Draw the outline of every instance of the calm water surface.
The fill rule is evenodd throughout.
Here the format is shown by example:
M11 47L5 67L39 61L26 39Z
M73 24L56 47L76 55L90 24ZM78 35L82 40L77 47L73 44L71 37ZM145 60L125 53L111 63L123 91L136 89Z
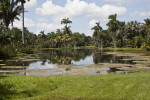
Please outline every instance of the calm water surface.
M85 66L85 67L93 64L106 63L113 63L130 64L136 64L131 60L121 60L124 59L128 59L131 57L123 56L118 56L110 54L107 54L105 53L109 51L103 50L103 51L95 49L79 49L75 50L42 50L37 53L37 54L39 58L38 60L29 61L25 61L10 59L5 59L4 61L0 62L0 64L7 64L4 66L29 66L25 68L20 68L13 69L9 68L1 68L3 66L0 66L0 72L1 74L3 73L10 74L12 70L22 70L39 69L45 69L54 68L58 68L59 65L76 65ZM107 74L113 72L114 72L118 69L113 68L109 68L105 67L106 71L101 71L97 72L93 71L87 71L87 73L92 74ZM45 74L57 74L62 72L58 72L48 71L49 72L45 72ZM31 74L26 73L26 75L36 75L40 74L36 72ZM20 74L25 74L22 72L17 72Z

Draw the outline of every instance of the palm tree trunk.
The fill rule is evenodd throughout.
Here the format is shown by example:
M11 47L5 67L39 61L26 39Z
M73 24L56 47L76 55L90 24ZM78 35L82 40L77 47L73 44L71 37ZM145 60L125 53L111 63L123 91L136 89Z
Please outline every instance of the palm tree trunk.
M113 40L114 48L116 48L116 36L115 32L112 32L112 36Z
M25 40L24 31L24 2L22 0L21 4L22 2L22 43L25 44Z
M124 47L124 38L122 34L122 41L121 45L122 43L121 47Z
M100 43L102 49L102 40L100 40Z

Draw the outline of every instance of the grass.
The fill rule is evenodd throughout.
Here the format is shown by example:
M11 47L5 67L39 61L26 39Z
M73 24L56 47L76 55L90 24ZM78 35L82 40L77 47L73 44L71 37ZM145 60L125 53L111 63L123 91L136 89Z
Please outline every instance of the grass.
M78 76L56 76L44 77L40 76L40 77L36 76L32 76L14 75L0 75L0 100L14 99L33 100L71 100L122 100L150 100L150 72L143 72L141 73L121 74L98 75Z

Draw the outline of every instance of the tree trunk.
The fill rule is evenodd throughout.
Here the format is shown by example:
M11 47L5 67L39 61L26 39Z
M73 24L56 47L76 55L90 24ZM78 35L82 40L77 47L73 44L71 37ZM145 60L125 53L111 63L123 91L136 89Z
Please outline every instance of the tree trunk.
M100 43L102 49L102 40L100 40Z
M122 35L122 40L121 47L124 47L124 37Z
M115 32L112 32L112 36L113 40L114 48L116 48L116 36Z
M22 0L21 4L22 2L22 43L25 44L25 40L24 29L24 2Z

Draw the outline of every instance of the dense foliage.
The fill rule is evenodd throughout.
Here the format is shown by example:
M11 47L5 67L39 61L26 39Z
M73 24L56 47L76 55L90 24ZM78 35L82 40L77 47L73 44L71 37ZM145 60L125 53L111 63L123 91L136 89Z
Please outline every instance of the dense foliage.
M91 28L94 30L93 35L93 41L95 46L98 47L103 47L114 46L114 48L119 47L124 47L141 48L145 48L149 49L150 47L150 19L144 19L145 23L141 23L136 21L132 21L125 23L127 22L122 22L118 20L117 21L117 16L116 14L114 15L110 15L109 18L109 22L107 24L108 28L107 30L103 30L99 22L97 22L95 27Z

